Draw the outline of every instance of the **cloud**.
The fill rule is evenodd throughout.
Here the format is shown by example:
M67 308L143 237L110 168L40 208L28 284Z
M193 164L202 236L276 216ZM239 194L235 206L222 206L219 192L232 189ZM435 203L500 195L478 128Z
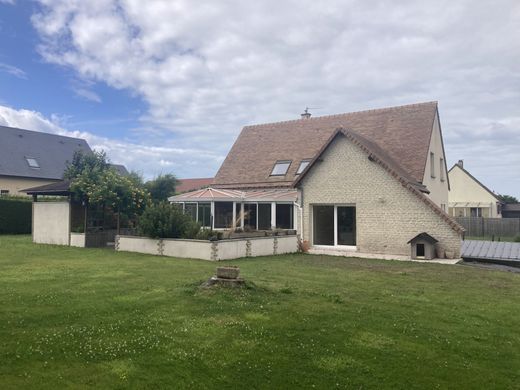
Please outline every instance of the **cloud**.
M76 95L89 101L100 103L102 102L100 96L93 91L85 88L78 88L74 87L73 90Z
M16 109L0 105L0 125L8 126L85 139L94 150L105 150L112 163L123 164L131 170L135 170L147 178L151 178L161 173L173 173L182 175L186 160L191 160L194 165L211 163L218 164L222 161L219 156L196 148L186 149L168 145L158 146L134 143L111 139L83 131L66 129L62 126L69 119L53 115L50 119L38 112L25 109Z
M23 70L11 65L3 63L0 63L0 72L4 72L12 75L18 78L23 79L27 79L27 75Z
M477 2L468 0L453 2L445 0L424 2L404 1L397 4L386 2L329 1L323 3L307 0L244 2L193 2L186 0L151 1L127 0L123 1L95 0L89 1L43 0L32 20L41 40L39 51L45 60L74 70L78 78L130 91L149 105L146 114L142 116L139 142L174 140L179 148L188 149L195 145L209 154L225 155L241 127L247 124L296 118L306 106L322 107L313 114L329 114L430 100L439 100L448 157L452 162L465 155L467 168L499 191L520 193L520 183L506 167L511 163L520 166L520 158L510 145L517 141L520 94L520 47L517 41L520 34L520 4L516 1ZM199 171L201 164L184 166L193 175L206 175L209 169Z

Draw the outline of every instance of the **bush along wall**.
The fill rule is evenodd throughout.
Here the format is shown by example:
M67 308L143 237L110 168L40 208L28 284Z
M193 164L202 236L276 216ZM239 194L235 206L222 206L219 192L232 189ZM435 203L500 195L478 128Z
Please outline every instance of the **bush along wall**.
M32 203L30 199L10 198L0 198L0 234L30 234L32 225Z

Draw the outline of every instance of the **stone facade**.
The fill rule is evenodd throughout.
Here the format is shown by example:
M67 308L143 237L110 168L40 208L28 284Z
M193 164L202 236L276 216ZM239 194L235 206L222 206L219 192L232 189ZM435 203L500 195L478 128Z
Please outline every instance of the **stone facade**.
M437 244L440 254L445 250L452 252L456 257L460 257L461 235L446 220L443 216L433 210L426 202L403 185L380 165L370 160L362 149L344 136L340 134L322 155L320 161L315 164L299 184L303 206L303 238L312 244L312 205L352 205L356 207L356 242L358 252L400 255L410 255L410 246L406 243L419 233L426 232L434 237L440 242Z

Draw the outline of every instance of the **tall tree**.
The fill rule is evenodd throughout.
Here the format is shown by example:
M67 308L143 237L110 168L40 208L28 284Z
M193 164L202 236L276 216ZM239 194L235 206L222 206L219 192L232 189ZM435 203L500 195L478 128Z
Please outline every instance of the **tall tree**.
M85 154L78 152L74 155L72 163L67 168L64 175L65 178L71 180L70 188L76 199L92 205L108 206L114 210L133 213L138 212L144 208L149 197L148 193L137 175L131 175L125 176L121 175L114 169L110 165L104 152L95 152L91 154Z
M516 197L509 195L498 195L498 197L502 202L507 203L519 203L518 199Z
M154 203L158 203L162 201L167 201L167 198L175 194L177 183L177 178L172 174L167 174L163 175L161 174L154 179L147 182L145 185L150 194L151 198Z

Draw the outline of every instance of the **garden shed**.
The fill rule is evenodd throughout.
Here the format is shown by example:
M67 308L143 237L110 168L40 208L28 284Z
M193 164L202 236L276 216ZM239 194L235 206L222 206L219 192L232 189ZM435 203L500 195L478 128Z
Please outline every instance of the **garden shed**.
M26 189L26 193L33 196L32 213L32 234L33 242L39 243L74 246L81 247L103 247L115 242L115 237L121 229L120 215L109 208L89 206L83 202L76 201L70 189L70 181L65 180L59 182L37 187Z

